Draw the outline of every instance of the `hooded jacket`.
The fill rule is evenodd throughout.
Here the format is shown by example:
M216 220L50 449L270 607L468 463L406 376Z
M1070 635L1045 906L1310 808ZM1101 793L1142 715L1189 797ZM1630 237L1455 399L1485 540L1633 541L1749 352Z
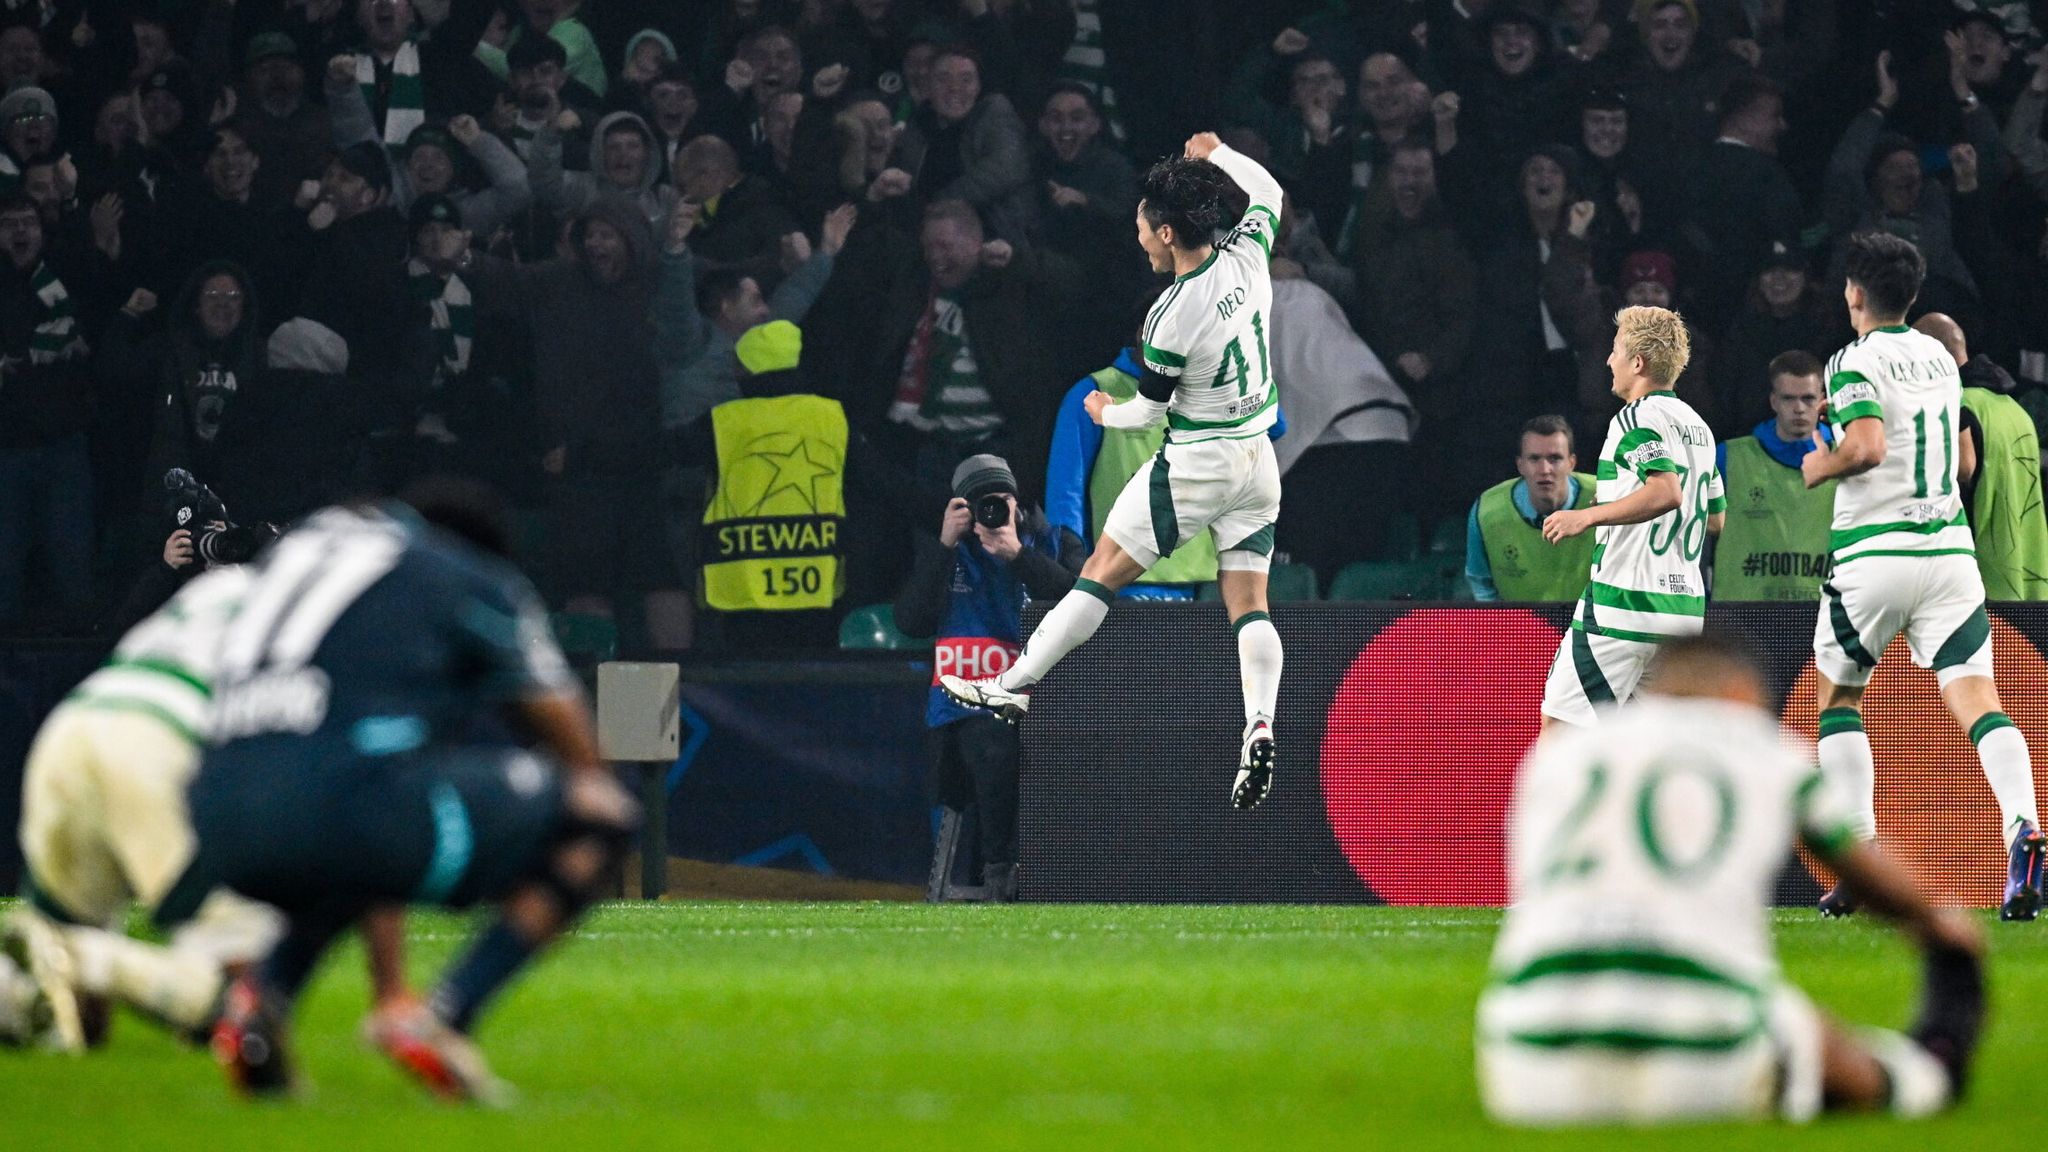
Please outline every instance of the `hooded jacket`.
M232 261L218 260L203 264L185 279L158 329L150 316L137 317L124 310L109 324L94 366L111 403L150 404L153 426L143 481L145 492L157 492L159 479L169 468L183 467L209 483L216 483L218 451L222 429L263 366L258 290L247 270ZM243 294L241 323L222 340L209 338L197 315L202 285L219 274L234 278Z
M497 316L525 326L531 334L535 398L544 445L566 448L565 473L651 478L659 472L660 427L659 378L653 351L653 330L647 319L655 285L657 243L638 206L618 196L602 195L579 214L573 234L579 248L576 258L523 266L478 253L462 274L472 287L479 320ZM629 264L619 283L604 285L585 264L579 247L591 221L610 223L625 239Z
M534 135L528 157L529 178L536 204L560 217L580 216L602 195L626 197L658 235L679 196L673 186L659 182L662 166L662 149L657 137L638 114L622 110L602 117L591 134L588 172L567 172L563 165L564 137L551 120ZM608 133L622 124L639 134L647 148L639 186L629 193L618 188L604 175L604 143Z

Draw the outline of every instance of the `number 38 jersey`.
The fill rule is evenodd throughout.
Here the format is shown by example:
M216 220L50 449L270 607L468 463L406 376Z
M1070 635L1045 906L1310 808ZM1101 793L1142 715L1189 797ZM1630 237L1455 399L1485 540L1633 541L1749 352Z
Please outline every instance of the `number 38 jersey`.
M1603 525L1597 529L1591 581L1574 614L1573 627L1595 634L1652 641L1665 637L1698 634L1703 624L1706 599L1701 567L1708 517L1725 509L1723 486L1716 467L1715 441L1704 421L1671 391L1656 391L1622 409L1611 421L1597 466L1597 501L1608 505L1642 488L1656 473L1674 472L1680 480L1680 506L1653 520L1634 525Z
M1208 157L1247 192L1251 205L1238 225L1214 246L1211 256L1198 269L1177 278L1148 313L1142 335L1144 364L1150 371L1179 381L1167 407L1168 441L1177 444L1265 435L1277 418L1278 389L1272 375L1268 341L1272 312L1270 253L1281 207L1281 186L1258 164L1226 147L1218 147Z
M1852 842L1844 798L1785 739L1770 718L1758 709L1723 701L1649 696L1592 728L1570 729L1538 742L1519 771L1508 827L1512 901L1493 955L1489 988L1480 1010L1481 1037L1560 1045L1622 1036L1632 1044L1700 1049L1747 1039L1762 1023L1763 995L1778 976L1767 912L1777 876L1796 837L1832 853Z
M1957 475L1956 441L1960 431L1961 384L1955 362L1939 341L1901 325L1877 329L1837 352L1828 365L1829 417L1840 434L1857 419L1876 418L1883 421L1886 453L1881 463L1865 473L1842 478L1836 488L1830 546L1837 564L1865 555L1974 553L1974 544L1964 513Z

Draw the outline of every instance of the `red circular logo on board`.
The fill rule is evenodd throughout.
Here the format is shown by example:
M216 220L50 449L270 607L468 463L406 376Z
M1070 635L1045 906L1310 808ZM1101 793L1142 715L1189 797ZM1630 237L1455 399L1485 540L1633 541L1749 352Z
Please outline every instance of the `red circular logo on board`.
M1327 718L1320 762L1323 791L1332 832L1357 877L1388 904L1503 906L1509 897L1504 827L1517 765L1540 730L1539 708L1545 679L1559 642L1559 628L1527 609L1465 609L1418 609L1383 628L1355 659L1337 688Z

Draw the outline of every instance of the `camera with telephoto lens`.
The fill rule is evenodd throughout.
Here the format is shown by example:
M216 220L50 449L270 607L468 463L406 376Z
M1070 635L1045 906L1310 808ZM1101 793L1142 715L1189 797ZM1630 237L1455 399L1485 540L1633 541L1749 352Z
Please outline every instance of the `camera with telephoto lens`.
M995 530L1005 527L1011 522L1011 507L1007 493L998 492L982 496L976 502L974 508L974 517L979 524L988 529Z
M264 546L279 535L278 528L268 524L245 526L234 524L223 501L206 485L184 469L173 468L162 478L169 497L170 512L176 527L192 531L195 555L210 566L247 563Z

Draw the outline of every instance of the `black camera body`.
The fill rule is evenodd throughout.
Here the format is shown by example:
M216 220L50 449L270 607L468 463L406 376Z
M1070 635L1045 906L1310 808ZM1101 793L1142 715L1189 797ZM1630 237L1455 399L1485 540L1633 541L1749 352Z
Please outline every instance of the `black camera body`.
M175 526L192 532L195 554L209 566L247 563L263 546L280 535L276 527L265 524L242 526L234 524L223 501L206 485L184 469L174 467L164 475L164 484L169 496L169 507Z
M974 505L974 517L977 523L990 530L997 530L1010 524L1012 513L1008 493L997 492L981 496Z

